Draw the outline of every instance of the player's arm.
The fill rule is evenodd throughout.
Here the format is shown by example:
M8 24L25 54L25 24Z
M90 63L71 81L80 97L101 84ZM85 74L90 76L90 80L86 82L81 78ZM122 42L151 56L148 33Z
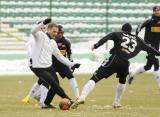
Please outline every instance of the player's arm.
M37 32L41 30L42 27L43 29L44 25L41 21L41 23L32 28L31 33L34 37L37 36Z
M67 51L66 49L67 53L67 56L69 60L73 62L72 53L71 47L71 43L68 39L67 41L68 43L67 47Z
M34 40L30 39L26 44L25 46L26 48L28 57L31 57L32 49L32 41Z
M96 43L93 45L91 49L93 50L96 49L102 45L109 40L112 39L114 33L111 33L107 35L101 39Z
M53 40L50 41L50 42L52 49L52 53L57 59L58 60L62 63L66 65L71 68L72 67L76 65L74 64L78 64L70 61L61 54L60 50L59 50L57 45L55 41ZM79 65L80 67L80 64Z
M141 45L142 49L142 50L147 51L149 53L151 53L155 55L160 56L160 52L152 47L152 46L149 45L144 41L140 38L139 39L140 43L141 41L142 47Z
M136 29L136 35L138 35L140 31L150 23L151 19L152 18L148 18L143 24L139 25L138 26Z
M36 37L38 36L38 32L47 24L51 22L51 19L49 18L45 19L44 21L32 28L31 33L34 37ZM36 39L38 38L34 38Z

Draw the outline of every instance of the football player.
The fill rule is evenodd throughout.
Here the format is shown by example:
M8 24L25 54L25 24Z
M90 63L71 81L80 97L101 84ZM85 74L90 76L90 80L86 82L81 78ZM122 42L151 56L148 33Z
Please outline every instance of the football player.
M129 23L127 23L122 26L122 31L118 32L113 32L107 35L100 40L95 44L93 45L92 50L96 49L102 45L109 40L111 40L114 42L114 46L110 51L111 56L105 60L104 61L98 69L98 70L94 72L93 76L91 78L86 84L83 88L83 89L80 96L71 106L72 109L74 109L78 107L78 105L84 103L85 99L90 92L94 89L96 83L97 83L104 78L106 79L113 74L116 73L116 77L120 78L119 79L119 83L118 83L115 97L113 105L114 108L118 108L121 107L120 101L126 86L126 76L128 75L129 71L129 63L128 59L132 58L138 54L140 50L143 50L151 53L156 55L160 55L160 52L149 46L142 40L138 37L135 35L131 34L132 27L131 26Z
M136 32L137 36L139 32L144 28L145 28L145 32L144 41L149 44L154 48L157 50L159 50L160 40L160 6L157 6L153 7L153 13L151 17L145 21L142 25L137 28ZM153 54L149 52L148 51L148 55L146 57L147 60L146 65L142 66L130 73L128 80L128 83L131 84L133 80L134 75L142 73L151 69L152 66L154 66L154 73L155 79L157 82L157 83L160 90L160 80L159 65L159 61L157 57Z

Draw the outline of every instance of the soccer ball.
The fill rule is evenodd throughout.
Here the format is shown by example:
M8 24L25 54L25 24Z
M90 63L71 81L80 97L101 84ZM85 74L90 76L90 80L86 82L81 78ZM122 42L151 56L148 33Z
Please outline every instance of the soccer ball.
M61 100L59 104L59 108L62 110L69 110L69 109L71 105L71 103L69 99L65 98L61 99Z

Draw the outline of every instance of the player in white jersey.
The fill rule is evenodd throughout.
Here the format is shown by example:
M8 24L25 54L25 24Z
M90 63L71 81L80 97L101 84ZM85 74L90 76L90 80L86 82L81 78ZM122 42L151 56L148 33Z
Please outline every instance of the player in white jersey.
M30 98L33 98L37 100L41 103L43 103L45 99L44 95L48 92L45 87L49 88L47 87L49 86L43 85L40 84L44 83L40 80L39 80L33 84L27 96L24 98L22 100L23 103L29 103ZM62 76L60 77L64 77L62 78L66 77L68 78L71 86L73 90L76 97L76 98L79 97L79 90L77 84L77 83L74 77L71 76L73 76L69 68L65 65L60 62L54 57L55 59L53 61L54 63L54 67L56 71L57 72ZM31 40L30 43L27 43L27 50L29 58L31 56L31 52L32 40L30 39ZM62 26L61 28L58 24L59 31L57 32L61 32L62 30ZM40 29L44 32L46 32L45 28ZM67 47L69 46L67 44L69 43L66 43ZM58 47L60 50L61 52L61 49L59 47L58 45ZM68 52L67 54L69 53L69 49L67 52Z
M66 94L63 89L59 86L59 82L57 76L53 67L52 66L52 54L59 60L66 65L70 67L74 67L77 68L81 65L76 63L71 62L68 60L63 56L61 54L59 50L55 41L54 40L50 40L50 38L54 38L56 35L58 31L58 28L56 24L54 23L50 23L51 21L51 19L45 19L44 21L34 28L33 28L31 32L34 37L34 41L32 49L31 62L31 69L35 74L40 79L44 82L50 85L51 87L48 92L44 104L42 104L42 108L53 108L53 106L51 104L52 99L53 95L57 94L61 97L63 98L67 98L71 100ZM47 24L49 24L47 28L47 34L39 30L45 26Z
M33 84L27 96L24 98L22 100L23 103L29 103L30 98L34 98L40 102L41 104L45 101L46 95L48 91L48 87L49 87L47 83L43 83L43 81L39 79L38 81ZM26 44L26 47L28 58L29 67L31 67L30 61L31 59L32 51L32 47L34 43L34 38L31 34L30 38ZM41 27L41 31L45 32L46 34L46 26L42 28ZM39 25L42 21L39 21L41 22L38 22ZM42 84L44 85L41 85Z

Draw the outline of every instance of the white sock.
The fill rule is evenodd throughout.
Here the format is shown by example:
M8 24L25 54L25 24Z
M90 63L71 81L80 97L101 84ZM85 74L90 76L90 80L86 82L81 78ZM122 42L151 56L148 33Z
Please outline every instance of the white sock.
M79 96L79 90L77 82L75 78L70 78L72 79L69 79L70 84L74 94L78 99Z
M117 87L116 93L115 100L116 103L120 103L120 101L124 91L125 91L125 88L126 84L121 84L119 83Z
M40 100L41 92L41 88L39 88L34 94L33 98L34 98L38 100Z
M44 102L47 96L48 90L45 86L41 85L40 89L41 88L40 103L42 105L44 105Z
M39 89L40 85L36 82L32 85L31 91L30 89L28 96L29 98L33 97L35 92Z
M157 82L159 89L160 87L160 75L159 71L155 71L154 73L155 77L155 79Z
M130 76L134 76L145 71L144 66L142 66L140 67L134 71L132 72L131 72Z
M95 85L95 81L91 80L89 80L85 86L84 86L81 94L80 99L85 100L85 99L90 92L94 89Z

